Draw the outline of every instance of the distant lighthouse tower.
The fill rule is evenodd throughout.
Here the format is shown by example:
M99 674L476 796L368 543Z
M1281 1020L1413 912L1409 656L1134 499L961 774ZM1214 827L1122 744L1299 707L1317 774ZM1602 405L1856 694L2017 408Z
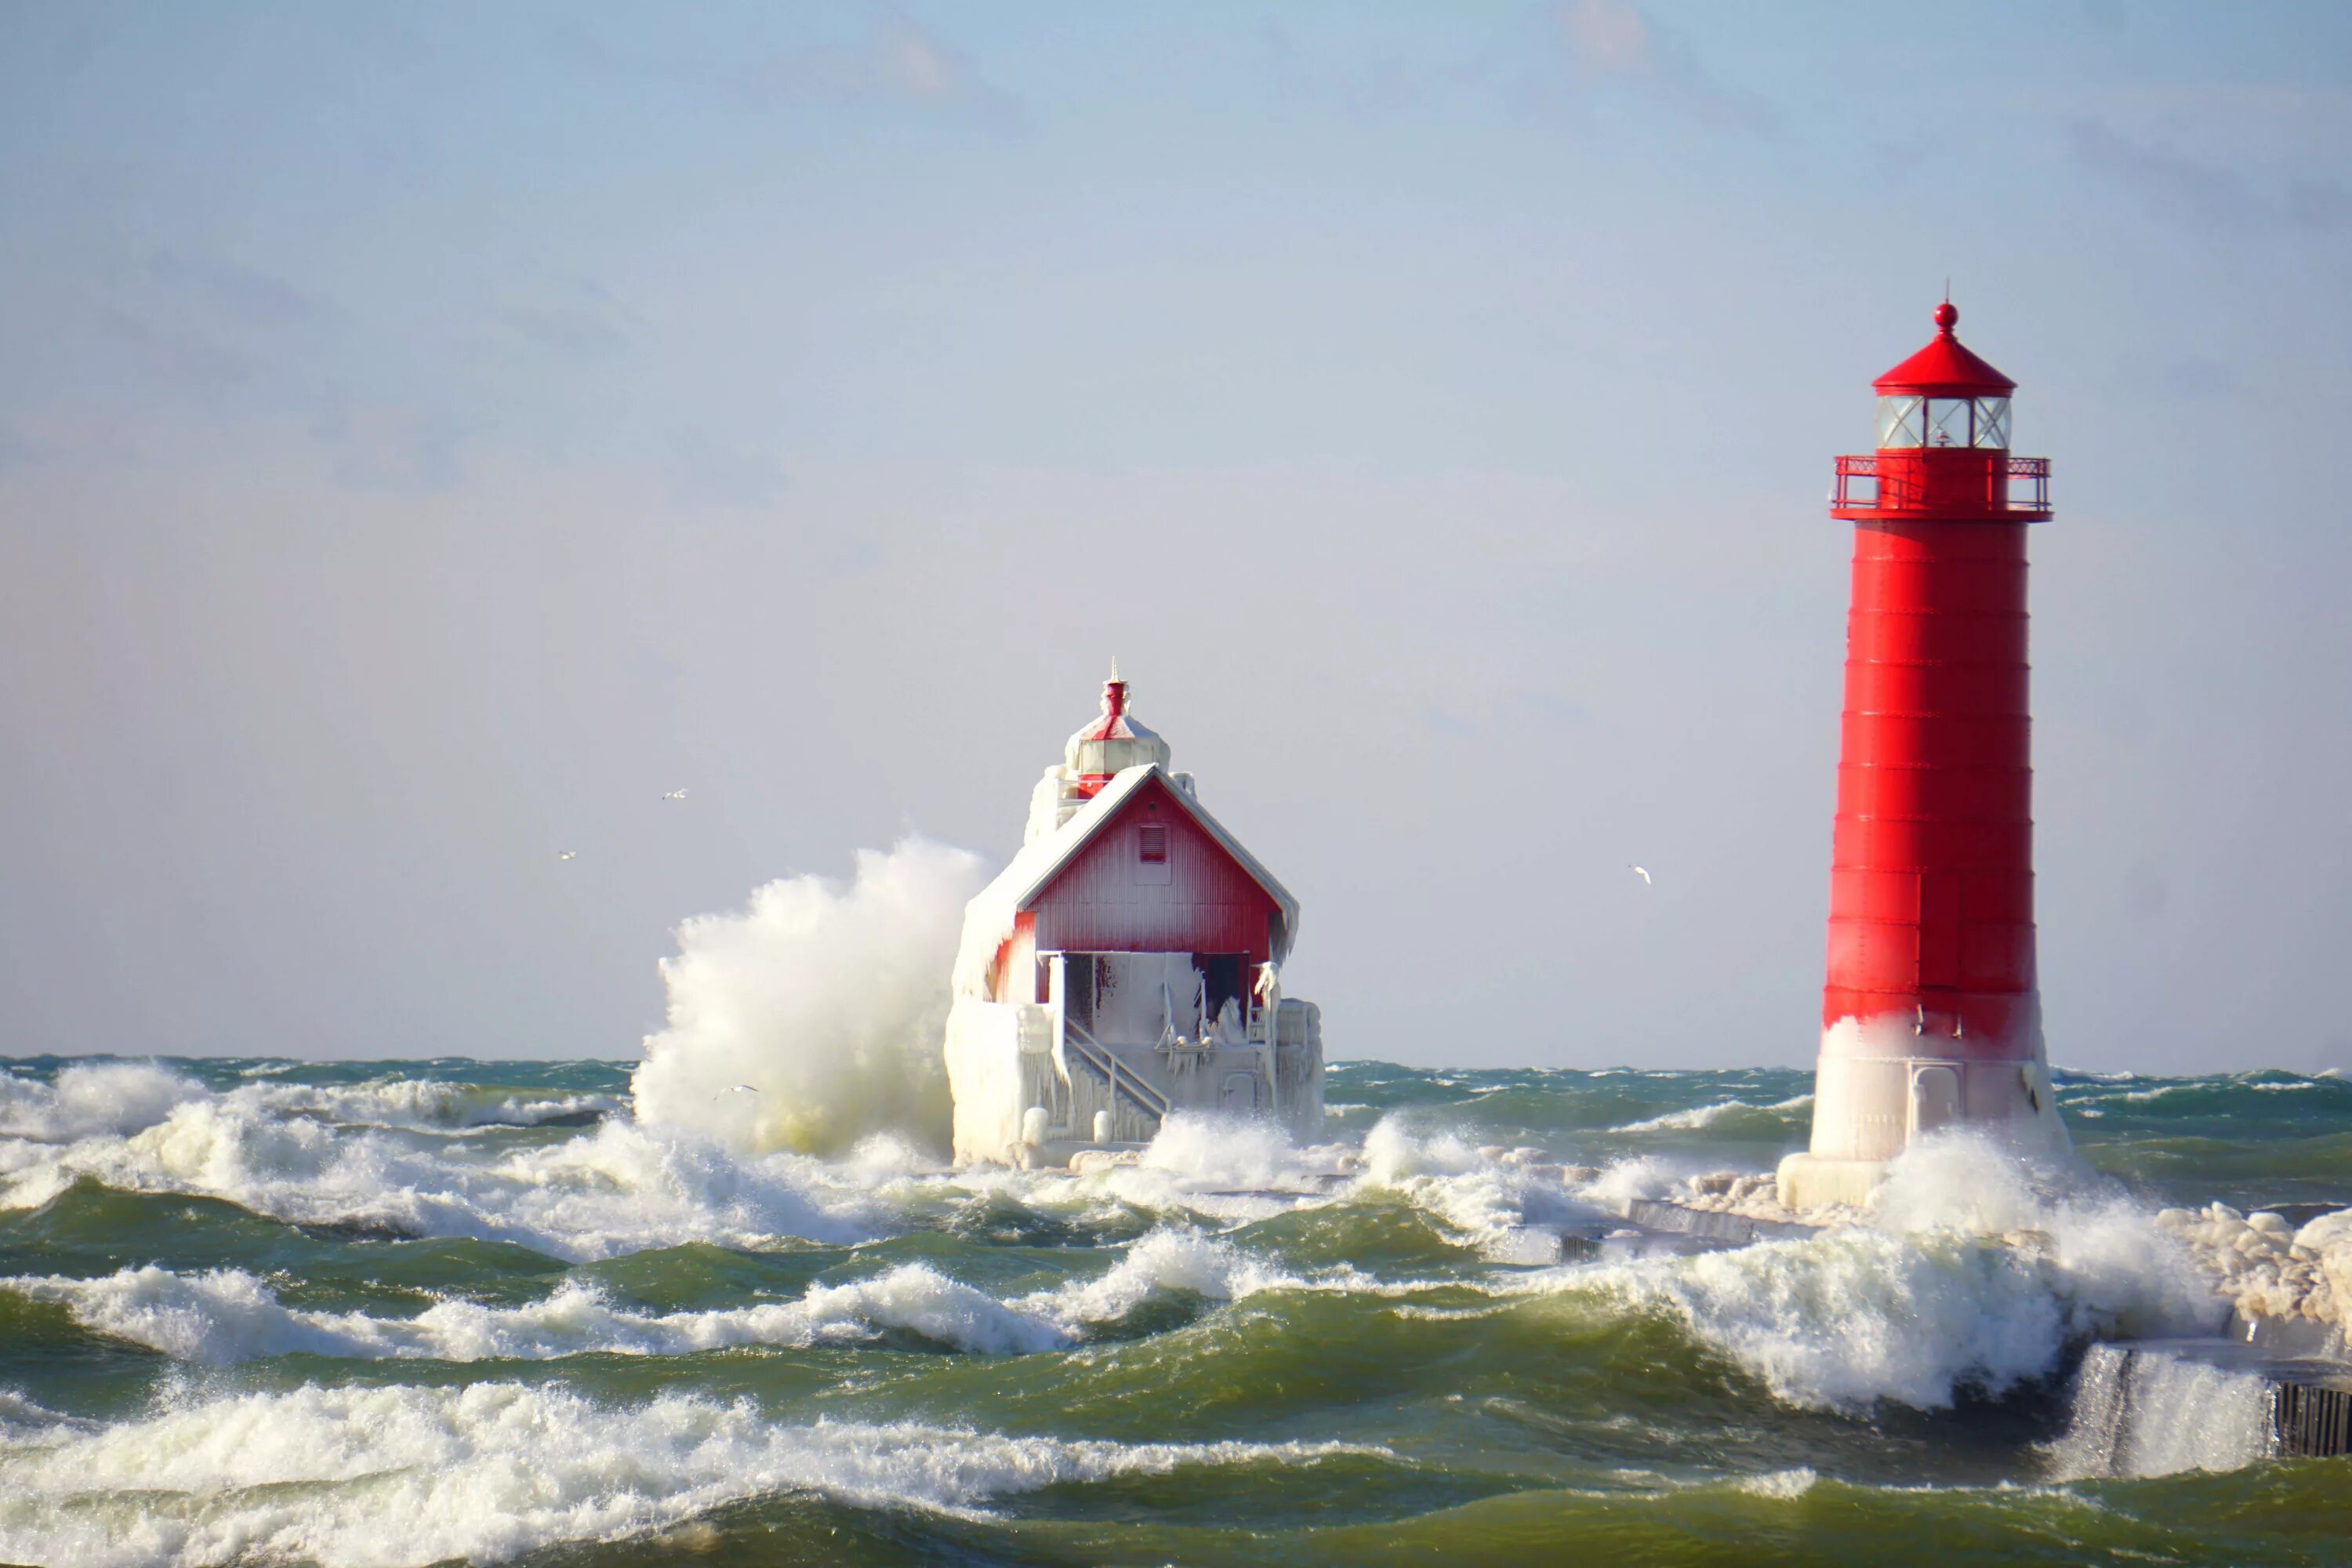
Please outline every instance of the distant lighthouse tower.
M2011 381L1955 338L1958 311L1948 300L1935 310L1936 339L1877 381L1877 452L1838 458L1831 515L1855 524L1822 1034L1810 1152L1789 1156L1779 1168L1779 1198L1791 1208L1866 1199L1889 1159L1923 1134L1956 1122L1996 1131L2026 1150L2063 1150L2067 1138L2053 1104L2040 1017L2032 892L2026 542L2029 524L2048 521L2048 460L2010 455Z

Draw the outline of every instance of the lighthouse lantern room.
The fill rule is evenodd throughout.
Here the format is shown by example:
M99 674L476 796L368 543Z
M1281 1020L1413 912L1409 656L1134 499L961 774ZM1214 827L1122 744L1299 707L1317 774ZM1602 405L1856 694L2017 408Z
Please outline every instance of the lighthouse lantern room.
M1298 925L1299 904L1201 803L1191 774L1172 772L1168 743L1135 719L1115 667L1097 719L1074 734L1033 792L1023 850L968 907L946 1042L957 1159L1064 1165L1085 1151L1147 1142L1179 1110L1268 1117L1298 1137L1321 1128L1323 1070L1318 1010L1281 994L1279 976Z
M1865 1201L1889 1160L1922 1135L1956 1123L1985 1128L2026 1149L2063 1149L2067 1140L2053 1100L2040 1016L2033 916L2026 543L2029 525L2049 520L2048 460L2011 456L2012 382L1956 339L1957 310L1948 300L1935 310L1936 339L1878 380L1875 454L1837 458L1831 514L1855 525L1821 1044L1811 1146L1780 1166L1780 1201L1791 1207Z

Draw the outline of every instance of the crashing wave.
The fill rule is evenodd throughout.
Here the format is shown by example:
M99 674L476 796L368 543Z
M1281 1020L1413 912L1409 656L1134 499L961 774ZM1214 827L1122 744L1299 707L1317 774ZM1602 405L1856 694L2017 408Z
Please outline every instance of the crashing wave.
M593 1287L568 1279L545 1300L516 1308L446 1300L410 1318L289 1309L266 1282L239 1268L183 1274L149 1265L91 1279L50 1276L0 1279L0 1291L63 1306L82 1327L187 1362L222 1365L296 1353L350 1359L542 1360L588 1353L673 1356L751 1345L793 1347L861 1341L892 1330L960 1352L988 1354L1035 1353L1081 1343L1091 1327L1120 1321L1155 1296L1175 1290L1214 1300L1234 1300L1270 1289L1315 1288L1224 1243L1192 1231L1162 1231L1142 1237L1106 1274L1004 1301L921 1264L903 1265L867 1279L811 1288L798 1301L656 1315L615 1306Z
M15 1454L0 1478L0 1558L110 1568L238 1561L296 1561L339 1568L401 1563L509 1561L554 1543L643 1536L731 1501L812 1491L857 1505L976 1513L996 1500L1058 1486L1168 1474L1192 1467L1290 1467L1386 1450L1345 1443L1125 1443L1009 1436L919 1424L773 1423L751 1404L673 1395L614 1408L562 1389L488 1382L463 1387L306 1387L189 1404L92 1433L66 1431Z

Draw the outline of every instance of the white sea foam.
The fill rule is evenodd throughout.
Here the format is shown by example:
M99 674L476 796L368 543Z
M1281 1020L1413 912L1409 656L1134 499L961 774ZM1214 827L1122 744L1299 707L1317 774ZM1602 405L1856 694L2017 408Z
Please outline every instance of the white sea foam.
M128 1134L162 1121L178 1105L208 1097L208 1091L193 1078L151 1062L101 1062L65 1067L50 1083L14 1073L0 1074L0 1137L52 1142L105 1134Z
M1160 1292L1179 1291L1225 1301L1273 1289L1345 1289L1355 1276L1344 1269L1312 1286L1230 1245L1192 1231L1162 1230L1139 1239L1104 1274L1006 1302L920 1264L904 1265L866 1279L811 1288L799 1300L656 1315L617 1307L591 1287L569 1280L542 1300L512 1308L447 1300L409 1318L289 1308L266 1281L240 1269L184 1274L148 1265L90 1279L54 1276L0 1279L0 1290L64 1306L82 1326L187 1362L223 1364L296 1353L354 1359L540 1360L587 1353L667 1356L751 1345L793 1347L860 1341L892 1329L967 1353L1019 1354L1063 1349L1084 1341L1092 1327L1121 1319Z
M1810 1093L1763 1105L1733 1099L1630 1122L1612 1130L1621 1134L1666 1131L1696 1131L1711 1127L1742 1112L1790 1113L1810 1109L1814 1099Z
M1679 1316L1696 1337L1737 1363L1787 1401L1803 1406L1859 1411L1884 1398L1927 1409L1948 1405L1962 1386L1997 1393L2054 1371L2067 1344L2099 1336L2211 1332L2227 1311L2177 1242L2155 1227L2152 1217L2105 1189L2074 1189L1980 1142L1951 1136L1925 1142L1895 1163L1874 1226L1846 1226L1808 1237L1553 1275L1547 1288L1605 1293Z
M270 1355L302 1353L358 1359L540 1360L584 1353L675 1355L745 1345L797 1346L867 1338L882 1329L902 1330L961 1351L1014 1354L1060 1348L1076 1337L1070 1324L1008 1304L921 1265L906 1265L868 1279L812 1289L799 1300L694 1312L647 1314L615 1307L592 1288L568 1281L543 1300L512 1309L446 1300L408 1319L289 1309L259 1279L233 1268L186 1276L149 1266L91 1280L46 1277L0 1279L0 1290L64 1304L82 1325L193 1363L232 1363Z
M1818 1480L1818 1473L1809 1467L1796 1468L1749 1476L1737 1483L1739 1490L1758 1496L1780 1500L1792 1500L1801 1497L1811 1489Z
M1349 1194L1385 1191L1400 1194L1499 1262L1549 1262L1558 1256L1557 1226L1583 1224L1599 1217L1599 1212L1559 1184L1521 1163L1492 1159L1454 1133L1419 1134L1393 1116L1371 1128L1363 1146L1364 1173Z
M1385 1451L1348 1444L1125 1444L1014 1436L917 1425L773 1424L750 1405L677 1396L612 1409L563 1390L492 1383L464 1387L304 1388L216 1400L0 1454L0 1559L107 1568L292 1561L335 1568L373 1568L440 1561L504 1562L557 1542L614 1539L656 1531L730 1501L814 1490L854 1505L976 1512L996 1499L1056 1486L1211 1466L1311 1465L1337 1456Z
M1339 1143L1296 1146L1278 1127L1261 1120L1181 1114L1172 1119L1135 1165L1115 1166L1076 1180L1053 1174L960 1174L959 1180L992 1182L1016 1191L1030 1204L1048 1207L1105 1197L1155 1212L1185 1215L1217 1223L1243 1223L1294 1209L1359 1202L1403 1199L1497 1262L1548 1263L1557 1259L1560 1226L1586 1225L1602 1216L1591 1204L1561 1184L1558 1167L1543 1165L1538 1150L1484 1151L1455 1132L1416 1130L1403 1116L1385 1115L1368 1131L1360 1148Z
M317 1085L296 1082L258 1083L231 1092L227 1101L247 1100L278 1115L312 1116L344 1125L371 1125L433 1131L540 1124L552 1118L614 1113L624 1108L622 1100L610 1095L574 1093L537 1094L436 1079L386 1077L349 1085Z
M1676 1188L1684 1177L1697 1173L1697 1167L1690 1158L1670 1158L1658 1155L1641 1155L1616 1161L1602 1168L1597 1176L1579 1188L1581 1194L1591 1201L1613 1207L1633 1200L1663 1198Z
M98 1424L50 1410L19 1392L0 1389L0 1440L10 1442L46 1441L74 1430L95 1430Z
M1264 1119L1180 1111L1171 1117L1143 1152L1139 1169L1169 1175L1194 1188L1301 1192L1317 1190L1310 1173L1312 1155L1297 1147L1279 1126Z
M679 952L660 964L668 996L667 1027L649 1038L631 1087L642 1120L694 1129L747 1151L840 1152L875 1132L897 1132L945 1149L949 1110L941 1043L950 998L948 981L966 902L981 886L982 862L971 853L910 837L887 852L859 851L849 885L812 875L779 880L755 889L743 911L691 918L678 928Z
M1214 1300L1237 1300L1268 1289L1308 1288L1306 1282L1227 1243L1188 1230L1160 1230L1139 1239L1104 1276L1039 1292L1014 1304L1073 1326L1114 1321L1128 1315L1159 1291L1180 1290Z
M2270 1445L2268 1383L2255 1374L2188 1359L2159 1350L2098 1345L2088 1351L2075 1380L2069 1429L2050 1450L2051 1471L2059 1479L2160 1476L2192 1469L2224 1470L2241 1468L2267 1458Z
M614 1121L558 1143L508 1152L473 1150L375 1129L339 1129L308 1118L281 1116L239 1094L180 1102L161 1121L128 1136L95 1136L10 1160L0 1206L25 1207L45 1202L84 1176L129 1191L190 1193L219 1197L289 1222L384 1227L405 1234L517 1241L558 1257L585 1258L690 1241L751 1247L786 1236L834 1242L864 1239L893 1226L870 1167L785 1154L741 1158L698 1136Z
M120 1129L52 1142L0 1139L0 1207L35 1207L86 1178L125 1191L213 1195L290 1223L374 1227L403 1234L513 1241L565 1259L586 1259L694 1241L754 1247L786 1237L840 1243L899 1233L929 1211L995 1189L1041 1210L1114 1213L1120 1205L1228 1224L1265 1216L1328 1194L1346 1150L1337 1146L1297 1148L1265 1121L1177 1116L1140 1163L1086 1177L989 1169L949 1173L907 1137L876 1132L831 1159L781 1152L754 1155L687 1127L640 1123L621 1113L552 1142L431 1135L387 1123L404 1106L428 1116L531 1110L503 1095L468 1106L440 1100L405 1079L327 1090L278 1081L212 1095L187 1079L162 1093L136 1074L137 1107L79 1095L77 1125ZM1484 1187L1541 1188L1520 1173L1487 1171L1473 1151L1440 1140L1430 1158L1452 1162L1453 1178L1407 1184L1469 1228L1516 1224L1520 1203L1478 1196Z

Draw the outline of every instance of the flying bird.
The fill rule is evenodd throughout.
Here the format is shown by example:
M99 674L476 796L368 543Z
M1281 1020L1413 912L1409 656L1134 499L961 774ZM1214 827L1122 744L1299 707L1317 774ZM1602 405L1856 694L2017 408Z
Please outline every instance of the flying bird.
M574 850L567 850L559 853L559 861L570 861L575 858L578 852Z
M750 1093L756 1095L759 1091L755 1086L743 1083L739 1083L713 1097L714 1103L728 1094L740 1092Z
M665 793L662 798L667 801L684 801L688 795L688 789L681 789Z
M1654 880L1651 875L1643 866L1629 864L1629 868L1641 878L1646 885L1654 885Z

